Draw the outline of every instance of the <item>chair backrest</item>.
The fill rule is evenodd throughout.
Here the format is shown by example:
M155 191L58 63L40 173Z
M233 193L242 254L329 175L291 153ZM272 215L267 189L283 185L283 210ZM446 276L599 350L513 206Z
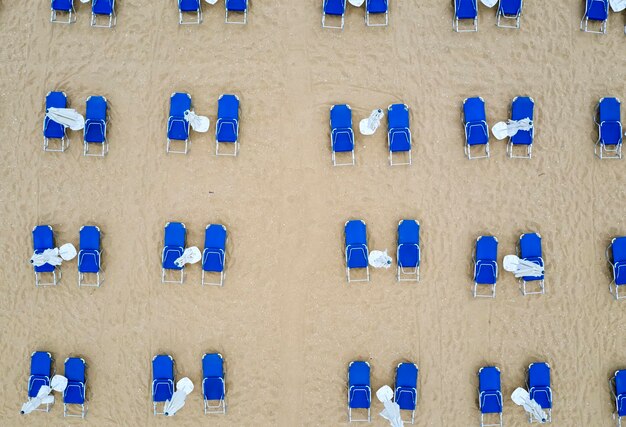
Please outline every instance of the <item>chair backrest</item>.
M409 120L409 109L407 105L403 104L393 104L388 107L388 129L409 128L410 125Z
M86 102L86 120L99 120L106 121L107 107L107 101L105 97L99 96L90 96Z
M499 0L499 10L506 15L511 16L515 16L521 13L522 5L522 0Z
M191 109L191 96L187 93L172 93L170 100L170 116L179 118L183 118L186 111Z
M484 100L479 97L472 97L466 99L463 104L464 119L466 123L486 121L485 104Z
M620 370L615 372L615 391L616 395L619 395L626 394L626 370Z
M348 378L349 386L370 386L370 366L368 362L362 361L354 361L350 363L348 373Z
M80 246L80 250L100 250L100 231L98 227L94 226L87 225L80 228L79 232Z
M224 376L223 361L223 357L218 353L207 353L202 357L203 377L206 378L214 378L212 377L223 378Z
M543 362L537 362L529 365L528 374L528 386L532 388L533 387L550 387L550 367L547 363Z
M218 119L239 119L239 100L236 95L228 94L222 94L218 100Z
M52 228L50 225L39 225L34 228L32 232L33 240L33 246L35 250L43 250L47 249L54 248L54 236Z
M587 0L586 5L586 15L589 19L598 20L605 20L608 18L608 14L609 0Z
M186 241L186 229L184 224L179 222L168 222L165 227L164 234L164 246L172 246L185 247Z
M74 357L70 357L65 360L64 367L64 375L69 381L85 383L85 369L86 365L84 360L82 358Z
M395 387L402 387L417 388L418 367L413 363L401 363L397 366L396 373L396 380Z
M227 234L226 228L220 224L211 224L206 227L205 232L205 248L225 249Z
M50 377L52 372L52 358L50 352L36 351L31 356L31 366L30 371L31 375L34 375Z
M522 258L538 257L542 257L541 236L536 233L529 233L523 234L520 238L520 250Z
M404 219L399 222L398 227L397 234L398 232L397 241L398 244L415 244L419 245L419 234L420 228L419 224L416 220L410 219Z
M608 97L606 98L602 98L599 102L598 109L600 122L608 121L612 121L621 122L621 103L619 99L612 97Z
M619 262L626 262L626 237L615 237L612 242L612 255L614 263Z
M494 236L480 236L476 242L476 260L497 261L497 257L498 241Z
M520 120L525 118L534 119L534 102L532 98L528 97L521 97L521 96L514 99L511 105L511 120Z
M171 356L166 354L157 355L153 358L152 362L153 374L153 379L167 379L174 380L174 364L173 360Z
M69 11L73 9L73 0L51 0L51 7L53 10L60 11Z
M115 0L93 0L92 5L92 12L94 13L110 15L113 12Z
M340 104L338 105L334 105L330 110L330 118L331 128L335 129L344 128L352 128L352 114L351 107L346 104Z
M45 102L46 104L46 110L51 107L58 108L67 108L67 98L64 92L56 91L52 91L47 94Z
M488 366L480 368L478 376L479 376L479 389L481 392L488 391L501 391L500 371L497 367L493 366Z
M345 225L345 246L356 245L366 245L367 243L366 224L361 220L350 220Z

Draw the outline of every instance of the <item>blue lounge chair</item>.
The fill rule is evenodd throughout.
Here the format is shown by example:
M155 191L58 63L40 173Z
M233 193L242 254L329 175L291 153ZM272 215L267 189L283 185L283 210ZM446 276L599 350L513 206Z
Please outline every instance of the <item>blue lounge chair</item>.
M497 253L498 245L498 241L496 237L492 236L481 236L477 238L475 246L474 269L474 280L473 297L486 297L495 298L496 294L496 288L498 273ZM489 293L478 293L478 287L489 287Z
M49 225L40 225L33 228L32 232L34 253L37 254L43 253L47 249L54 249L55 247L54 236L52 227ZM60 281L62 273L56 266L46 263L40 266L34 266L35 278L35 283L36 287L43 286L56 286ZM41 274L52 274L52 281L42 281Z
M352 114L351 107L345 104L331 106L330 113L331 142L332 158L333 166L355 165L354 142L354 133L352 127ZM351 161L344 163L337 163L336 157L336 153L351 153Z
M533 127L529 130L518 130L516 134L509 138L507 145L507 153L510 158L526 158L530 159L532 156L532 147L534 140L534 122ZM515 97L512 102L511 107L511 119L516 121L528 118L532 123L534 120L534 100L529 97ZM525 147L526 154L516 154L514 148L517 147Z
M609 382L612 395L614 399L616 408L616 413L615 411L614 416L617 420L617 426L620 427L623 425L621 424L622 417L626 417L626 370L617 370L614 375Z
M74 7L73 0L51 0L51 15L50 22L55 23L68 24L76 22L76 13ZM67 16L65 20L59 19L59 15Z
M101 247L100 242L101 238L100 229L96 226L82 226L79 232L80 241L79 245L78 262L78 283L79 287L84 286L92 286L99 287L104 280L101 280ZM85 274L95 275L95 282L86 282Z
M479 407L481 412L480 423L480 427L497 426L502 426L502 414L503 402L501 390L500 372L499 368L491 366L481 367L478 373L479 381L479 392L478 396L479 402ZM499 418L495 423L485 424L485 415L489 414L497 414Z
M464 100L463 105L463 119L466 143L465 146L465 155L470 159L489 158L490 154L489 147L489 132L486 120L485 103L481 97L472 97ZM483 146L486 152L482 155L472 157L472 147Z
M218 101L218 112L216 126L216 155L224 155L237 156L239 149L239 110L240 104L239 99L236 95L228 94L222 94ZM225 153L219 151L220 144L234 145L234 151Z
M365 20L367 26L388 26L388 11L389 7L388 4L388 0L366 0L366 11ZM370 15L384 15L384 23L374 23L370 21Z
M223 286L225 274L225 254L227 238L227 232L225 226L218 224L209 224L205 230L205 245L202 256L202 268L201 285L214 285ZM205 281L205 272L212 273L219 273L220 277L219 282L213 282Z
M369 254L367 242L366 223L361 220L352 220L346 222L344 227L345 235L345 249L346 273L348 282L369 282L369 277L368 258ZM366 278L356 279L351 278L351 269L365 269L366 274Z
M85 397L86 379L85 373L86 365L84 359L76 357L70 357L65 360L65 376L68 381L67 386L63 393L64 411L64 417L76 417L85 418L87 410ZM81 414L72 414L69 409L69 405L80 405Z
M116 24L115 0L92 0L91 27L107 28L113 28ZM103 22L105 23L99 23L99 17L109 18Z
M202 23L202 0L178 0L179 16L179 24L182 25L194 24L198 24ZM189 17L189 19L185 19L185 17Z
M537 233L528 233L520 236L519 243L519 257L524 260L532 262L544 268L544 261L542 257L542 253L541 236ZM520 287L523 295L536 294L545 294L544 272L541 276L525 276L520 279ZM527 291L526 286L528 282L538 282L539 289L536 291Z
M225 0L225 23L236 24L247 24L248 0ZM241 18L238 20L229 20L229 12L232 19L233 11L237 15L241 15Z
M324 28L343 29L344 27L346 7L346 0L323 0L322 21L322 27ZM340 26L326 24L326 16L329 15L335 17L340 17L341 21Z
M523 4L523 0L499 0L499 2L496 17L496 26L503 28L507 28L520 29L520 19L522 12ZM510 22L514 20L514 24L506 24L503 22ZM500 23L502 19L503 23Z
M606 251L606 255L607 261L611 264L613 275L613 279L609 286L609 289L611 293L617 300L626 298L626 295L620 295L619 293L620 289L626 285L626 237L623 236L614 238ZM611 254L609 257L609 251Z
M552 396L550 373L550 364L543 362L536 362L530 364L528 368L527 381L527 385L529 393L531 399L535 400L542 408L546 412L547 416L546 422L551 422ZM529 422L533 422L532 416L529 416Z
M349 364L348 375L348 422L363 421L371 422L370 410L371 406L370 368L369 363L364 361L354 361ZM357 419L352 417L352 409L367 409L367 417Z
M478 5L476 0L454 0L454 7L455 7L453 23L453 30L456 32L478 32ZM472 20L472 26L465 28L459 28L459 20Z
M173 283L182 284L184 281L184 267L179 267L174 263L178 258L182 256L185 249L186 241L186 228L184 224L179 222L168 222L165 227L164 234L164 247L162 253L162 283ZM166 279L166 270L180 271L180 278L173 280Z
M31 360L30 375L28 383L28 399L30 400L36 397L39 391L42 386L50 386L51 379L54 373L53 364L53 358L49 352L37 351L31 354ZM44 409L35 409L40 411L49 412L51 404L46 403Z
M86 109L85 126L83 132L84 149L83 152L84 156L97 156L104 157L108 152L108 143L106 138L107 116L107 110L108 106L106 98L101 96L89 96L86 102ZM100 147L100 152L90 153L89 149L90 143Z
M55 152L64 152L69 146L70 141L67 135L65 126L52 120L45 115L43 125L43 135L44 141L43 145L44 151ZM46 112L47 114L49 108L67 108L68 106L67 96L64 92L52 91L47 94L45 101ZM49 143L51 139L60 140L60 148L54 149L49 147Z
M397 281L414 281L419 282L420 276L420 260L421 256L420 247L420 239L419 234L420 230L420 226L418 221L410 219L404 219L399 222L397 230L397 251L396 255L398 264L397 269Z
M585 32L600 34L606 34L607 25L609 10L609 0L585 0L586 3L585 12L580 25L581 30ZM600 24L599 30L591 30L588 26L590 20Z
M416 364L412 363L401 363L397 365L396 372L395 386L394 401L399 405L400 410L411 411L411 418L410 423L413 424L418 395L418 368Z
M170 400L173 394L174 390L175 375L174 370L174 360L170 355L164 354L156 355L152 360L152 371L153 373L152 388L153 411L154 415L160 415L164 414L164 407L160 412L156 409L159 403L163 403L163 407L166 401Z
M184 114L192 109L191 95L187 93L172 93L170 100L170 113L167 126L167 139L166 152L170 153L187 154L188 150L190 129L190 124ZM183 151L171 149L171 141L184 141L184 149Z
M599 136L595 148L595 154L601 159L622 159L622 144L623 136L621 120L621 103L618 98L610 97L600 99L597 107L596 120Z
M412 154L411 150L412 146L412 142L409 117L409 109L407 105L403 104L393 104L388 107L388 139L389 157L390 165L410 165L412 162ZM393 153L408 153L408 162L393 162Z
M203 376L202 389L204 404L204 413L217 413L226 414L226 404L225 377L222 354L216 353L208 353L203 356L202 360ZM210 402L217 402L217 405L211 405Z

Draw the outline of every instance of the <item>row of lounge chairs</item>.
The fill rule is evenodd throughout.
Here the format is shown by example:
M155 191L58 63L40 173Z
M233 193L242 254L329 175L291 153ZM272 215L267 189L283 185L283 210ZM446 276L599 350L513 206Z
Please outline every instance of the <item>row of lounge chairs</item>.
M347 0L323 0L322 11L322 28L344 29L345 17ZM388 26L389 20L389 9L388 0L365 0L365 22L367 26ZM339 23L332 24L326 23L329 17L334 21L339 20ZM373 17L382 17L375 19Z
M453 30L456 32L478 32L478 6L479 0L454 0L454 9ZM523 0L499 0L496 12L496 26L503 28L519 29L521 16L523 7ZM472 24L463 26L461 24L462 21L470 21Z
M202 23L203 16L202 7L202 0L177 0L179 12L179 24L183 25L192 24L198 24ZM248 0L225 0L225 23L234 24L247 24Z
M91 0L91 21L90 23L92 27L111 28L116 25L115 0ZM50 19L51 23L70 24L76 22L77 15L74 5L74 0L51 0L51 15Z

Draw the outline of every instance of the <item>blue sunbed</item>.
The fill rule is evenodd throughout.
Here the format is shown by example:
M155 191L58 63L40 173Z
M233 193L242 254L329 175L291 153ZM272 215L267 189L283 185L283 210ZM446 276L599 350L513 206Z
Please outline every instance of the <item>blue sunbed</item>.
M389 10L388 0L366 0L366 13L365 18L367 26L388 26L388 8ZM384 23L374 23L370 21L370 15L384 15Z
M53 23L57 23L68 24L76 22L76 12L75 12L73 0L51 0L51 16L50 21ZM67 17L65 20L59 19L59 14Z
M551 382L550 373L551 369L549 364L544 362L536 362L530 364L528 368L527 383L530 398L536 401L542 408L546 412L547 416L546 422L551 422L552 396ZM529 422L532 422L532 417L529 417Z
M33 228L32 233L34 254L42 254L47 249L54 249L55 247L54 236L52 227L49 225L40 225ZM34 266L35 278L35 284L37 287L42 286L53 286L57 285L61 278L61 271L56 266L46 263L40 266ZM42 281L41 274L52 274L52 281Z
M108 152L108 143L106 138L107 116L107 101L105 97L101 96L90 96L86 102L86 109L85 126L83 132L84 149L82 153L86 156L105 156ZM100 147L100 152L94 153L89 152L90 143Z
M202 11L201 0L178 0L179 16L179 24L183 25L192 24L200 24L202 21ZM185 16L188 16L193 19L185 19Z
M325 28L344 29L344 24L346 8L346 0L323 0L322 21L322 27ZM339 16L341 20L340 26L326 24L326 15L334 16L335 17Z
M81 227L79 234L80 240L78 258L78 283L79 287L84 286L92 286L99 287L103 281L101 278L101 247L100 242L101 238L100 229L96 226L85 225ZM90 283L85 281L85 274L91 274L96 276L96 281Z
M502 414L503 402L501 390L500 372L499 368L491 366L481 367L478 373L479 381L479 392L478 396L479 402L479 407L481 412L480 423L481 427L494 426L502 426ZM485 415L490 414L497 414L499 418L498 423L488 424L485 423Z
M354 133L352 127L352 114L351 107L345 104L331 106L330 113L331 145L333 166L355 165L354 142ZM351 153L351 161L344 163L337 163L336 158L336 153Z
M202 268L201 285L218 285L222 287L225 275L225 255L227 236L227 232L225 226L218 224L209 224L205 230L205 245L202 256ZM213 282L205 281L205 272L220 273L220 278L219 282Z
M613 417L617 419L617 426L620 427L622 426L622 417L626 417L626 370L617 370L610 382L610 388L615 402L616 410Z
M464 100L463 105L465 140L465 154L470 159L487 158L490 156L489 145L489 132L486 120L485 103L481 97L472 97ZM485 154L477 156L472 156L472 147L484 146Z
M607 25L609 10L609 0L585 0L585 12L581 21L580 27L582 31L591 33L606 34ZM597 30L591 30L588 26L590 20L600 24L600 28Z
M204 404L204 413L220 413L224 414L226 412L225 381L225 377L222 354L216 353L208 353L203 356L202 360L203 376L202 389ZM217 405L211 405L210 402L217 402Z
M43 124L43 135L44 141L43 145L44 151L57 152L64 152L69 146L70 141L67 135L65 126L45 116ZM49 108L67 108L68 106L67 96L64 92L56 91L52 91L47 94L45 101L46 114ZM56 149L48 147L51 139L60 140L60 148Z
M412 162L412 142L409 117L409 109L407 105L403 104L393 104L388 107L388 144L390 165L410 165ZM393 162L393 153L408 153L408 162Z
M51 379L54 373L52 356L49 352L38 351L31 353L31 360L30 375L28 383L28 396L29 400L36 397L39 391L42 386L50 386ZM35 409L46 412L49 412L51 404L45 404L45 409Z
M626 295L620 295L620 289L626 285L626 237L623 236L614 238L607 249L606 254L607 261L611 264L613 276L613 279L609 286L609 289L611 293L617 300L626 298ZM609 251L611 254L609 257Z
M532 158L532 147L534 140L534 126L529 130L518 130L516 134L509 138L507 145L507 151L510 158ZM511 106L511 119L515 121L523 120L528 118L532 123L534 119L534 100L529 97L517 97L513 99ZM521 155L514 152L514 147L525 147L526 153Z
M498 273L497 253L498 245L498 241L496 237L492 236L481 236L477 238L475 246L474 269L474 280L473 297L488 297L495 298ZM489 294L478 293L479 286L489 288Z
M167 125L167 138L166 153L172 153L187 154L189 142L190 124L185 117L185 112L190 111L192 108L191 96L187 93L172 93L170 100L170 113ZM184 141L184 149L183 151L171 149L171 141Z
M225 22L233 24L247 24L248 0L225 0ZM237 15L241 15L241 18L238 20L233 20L229 19L229 12L232 19L233 11Z
M496 26L503 28L509 28L520 29L520 19L522 12L523 4L523 0L499 0L499 2L496 17ZM513 24L503 23L506 22L511 22L511 21L515 22Z
M152 388L153 411L154 415L161 415L165 413L162 409L159 413L156 406L160 403L165 404L166 401L170 400L173 394L174 390L175 375L174 372L174 360L169 354L156 355L152 360L152 369L153 373Z
M344 227L345 235L345 249L346 273L348 282L358 282L369 281L369 275L368 258L369 254L367 242L367 235L365 222L361 220L352 220L346 222ZM351 278L351 269L366 269L366 278L356 279Z
M350 363L348 371L348 418L349 422L358 421L371 421L370 411L371 403L370 370L370 366L368 362L362 361L354 361ZM367 418L357 419L352 417L352 409L367 409Z
M397 251L396 256L398 265L397 270L397 281L419 281L420 276L419 271L421 254L420 251L420 226L418 221L411 219L404 219L399 222L397 230Z
M111 28L116 25L115 0L92 0L91 27L107 28ZM108 18L108 20L104 20L104 23L99 23L99 18L101 17Z
M520 236L519 243L519 257L525 261L529 261L540 266L544 267L544 261L542 257L542 251L541 236L537 233L528 233ZM525 276L520 279L521 290L523 295L536 294L541 294L545 293L544 274L540 276ZM535 291L527 291L526 288L527 282L538 282L539 290Z
M401 363L397 365L396 372L394 400L399 406L400 410L411 411L411 418L410 423L413 424L418 395L417 385L418 375L418 367L413 363Z
M478 31L478 5L477 0L454 0L454 9L453 29L457 32L474 32ZM472 20L472 26L465 28L459 28L459 20Z
M240 104L239 99L236 95L228 94L222 94L218 101L218 112L216 126L216 155L224 155L237 156L239 149L239 110ZM220 144L233 145L235 151L224 153L219 151Z
M175 283L182 284L184 281L184 267L180 267L175 264L175 261L182 256L186 245L186 229L184 224L179 222L168 222L165 227L164 234L164 246L162 254L162 283ZM166 279L166 270L180 271L180 278L173 280Z
M63 393L64 413L64 417L76 417L85 418L86 412L85 387L86 389L86 378L85 374L86 366L84 359L76 357L70 357L65 360L65 376L68 380L66 388ZM81 413L77 415L70 413L69 405L79 405Z
M617 98L611 97L601 98L598 104L596 117L598 128L598 140L595 147L595 153L601 159L622 159L622 148L623 132L621 120L621 101Z

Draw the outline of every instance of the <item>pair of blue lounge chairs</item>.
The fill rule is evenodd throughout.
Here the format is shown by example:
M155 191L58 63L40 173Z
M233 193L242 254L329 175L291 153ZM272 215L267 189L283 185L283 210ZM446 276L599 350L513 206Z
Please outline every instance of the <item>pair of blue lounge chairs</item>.
M239 149L239 99L236 95L226 94L222 94L218 100L218 111L215 134L216 142L216 155L224 155L237 156ZM190 142L190 125L185 113L192 111L192 99L190 94L186 93L173 93L170 98L170 111L167 126L167 137L166 152L170 153L187 154ZM171 147L172 142L181 142L185 145L183 150L176 150ZM220 152L220 145L232 146L234 148L226 152Z
M115 0L91 0L91 27L112 28L116 23ZM76 12L74 6L74 0L51 0L51 16L50 21L54 23L70 24L76 22ZM108 20L101 23L103 17ZM64 20L62 16L66 17Z
M499 368L494 366L484 366L478 372L479 385L478 392L478 398L480 413L480 427L489 427L502 426L503 399L501 389L501 376ZM551 422L552 396L550 369L550 365L545 362L536 362L530 364L527 371L527 386L530 398L536 401L548 415L547 422ZM494 421L486 421L485 418L489 417L493 417L494 413L498 418ZM531 417L528 422L532 422Z
M323 0L322 21L322 28L344 29L346 7L346 0ZM367 26L387 26L389 21L389 7L388 0L365 0L365 7L366 11L365 18L365 22ZM340 17L340 25L327 24L326 21L327 16ZM373 22L371 19L372 16L382 16L385 20L381 22Z
M224 363L222 355L218 353L205 353L202 359L202 367L203 373L202 390L205 414L214 413L226 414L226 399ZM158 404L164 404L173 397L175 383L174 360L168 353L155 356L152 360L152 377L153 377L151 389L153 404L153 411L154 415L159 415L164 414L164 410L158 411Z
M496 237L492 236L481 236L477 238L475 246L475 253L473 261L474 269L473 278L474 276L473 297L482 297L495 298L496 294L496 287L498 275L498 261L497 257L498 241ZM537 233L527 233L520 236L518 244L518 250L519 258L534 263L543 267L544 263L542 256L541 236ZM539 276L528 276L520 278L520 289L523 295L537 294L541 294L545 293L544 275ZM527 282L537 282L538 286L538 290L527 290ZM485 291L480 289L488 289Z
M348 421L353 422L364 421L371 422L371 399L370 366L368 362L364 361L354 361L349 364L348 371L348 391L347 395L348 405ZM415 413L418 396L418 368L416 364L405 362L397 364L396 371L394 391L394 400L399 406L401 411L410 411L410 421L406 420L406 422L414 423ZM352 411L354 409L358 410L363 409L367 409L367 416L363 418L353 418Z
M585 11L581 21L580 27L581 31L599 34L606 34L609 11L609 0L585 0ZM594 30L589 28L589 21L599 25L599 29Z
M368 282L370 277L368 260L369 252L367 240L367 228L365 222L361 220L350 220L344 224L345 246L346 277L348 282ZM419 234L420 226L418 221L411 219L404 219L399 222L397 230L397 278L398 282L407 281L419 281L420 276L419 272L421 255ZM351 276L352 269L365 269L365 278L355 278Z
M609 286L609 290L616 300L625 299L624 290L620 296L620 291L626 284L626 237L624 236L613 238L611 244L607 247L606 254L606 258L611 266L613 275L613 279Z
M202 255L202 269L201 284L223 286L225 275L225 263L227 236L226 226L219 224L208 224L205 229L205 245ZM165 227L164 234L164 245L162 253L162 283L175 283L180 284L184 283L184 267L177 266L175 262L178 258L182 256L186 246L186 228L184 224L179 222L168 222ZM170 279L165 276L168 270L181 273L178 279ZM205 275L213 275L219 273L219 281L209 281L209 278L205 279Z
M615 404L615 410L614 417L617 421L617 427L622 427L622 418L626 416L626 370L619 370L614 373L614 376L609 381L610 388Z
M489 130L486 119L485 103L482 97L472 97L464 100L463 105L463 121L465 136L465 154L469 159L490 158L489 134ZM513 158L526 158L530 159L532 156L532 147L534 139L534 126L529 130L518 130L517 133L509 138L506 149L508 157ZM511 120L518 121L518 120L529 119L534 123L534 100L529 97L523 97L519 96L514 98L511 104L510 112ZM472 150L477 147L482 147L483 151L477 155L472 155ZM515 147L521 147L525 151L522 155Z
M97 226L87 225L80 228L79 235L80 239L78 257L78 283L79 287L85 286L98 287L104 282L101 264L101 253L102 251L100 242L101 238L100 230ZM33 228L32 232L34 253L39 254L48 249L52 249L56 248L53 229L50 225L40 225ZM35 278L35 284L37 287L42 286L55 286L61 281L61 271L56 266L46 263L40 266L34 266ZM52 276L51 280L43 281L43 274ZM90 276L95 276L95 281L86 281Z
M105 97L101 96L89 96L86 101L86 109L85 126L83 132L83 156L95 156L104 157L108 152L108 142L106 136L106 131L108 119L107 114L108 105ZM43 145L44 151L63 152L69 147L70 141L67 135L67 130L65 126L45 116L43 124L43 137L44 141ZM68 108L69 104L65 92L54 91L48 93L45 100L46 114L49 108ZM59 148L50 148L50 140L59 140ZM90 146L99 147L94 152L90 152Z
M86 364L83 358L76 357L70 357L65 360L64 366L65 368L64 376L68 379L67 386L63 392L64 413L64 417L76 417L85 418L87 411L87 404L85 396L86 382ZM36 397L39 391L42 386L50 386L51 379L54 375L54 362L50 352L36 351L31 354L31 360L30 375L28 383L28 396L29 400ZM80 414L76 414L72 413L71 409L73 405L80 406ZM35 410L40 410L48 413L50 409L50 404L45 404L45 408Z
M183 25L188 24L200 24L202 21L202 0L177 0L179 11L179 24ZM225 0L225 22L232 24L247 24L248 0ZM233 15L240 15L240 18L233 20ZM190 15L192 19L185 19L185 15Z
M332 155L333 166L355 165L355 140L352 119L352 111L350 106L346 104L333 105L330 111L330 135ZM390 165L411 165L412 161L412 154L411 150L412 142L410 127L409 109L407 105L403 104L393 104L388 107L387 113L388 121L388 127L387 136L389 155L389 161ZM349 153L350 157L348 162L337 163L337 157L338 152L342 154ZM397 156L403 156L403 160L398 161ZM396 157L396 161L394 163L394 153Z
M598 127L598 139L594 149L596 156L602 159L622 159L622 153L623 131L621 120L621 102L618 98L612 97L606 97L599 100L596 109L595 120Z
M474 32L478 31L478 0L454 0L454 9L453 30L457 32ZM503 28L507 28L520 29L520 19L523 7L523 0L500 0L496 12L496 26ZM471 21L471 25L466 27L460 27L460 21Z

